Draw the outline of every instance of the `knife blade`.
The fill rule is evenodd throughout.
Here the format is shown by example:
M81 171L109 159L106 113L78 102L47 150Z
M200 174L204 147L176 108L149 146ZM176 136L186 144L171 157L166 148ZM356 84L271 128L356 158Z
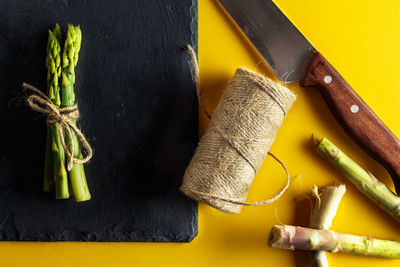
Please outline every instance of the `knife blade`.
M286 83L299 81L301 87L314 87L319 91L335 118L350 137L362 148L388 171L391 176L397 191L400 195L400 142L396 137L325 58L319 53L273 2L272 0L219 0L220 3L265 60L279 80Z

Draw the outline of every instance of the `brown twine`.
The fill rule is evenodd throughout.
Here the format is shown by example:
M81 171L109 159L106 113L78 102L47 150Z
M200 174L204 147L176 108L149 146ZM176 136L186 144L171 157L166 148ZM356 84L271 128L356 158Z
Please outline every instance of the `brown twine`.
M27 83L23 83L24 88L32 92L32 94L28 96L26 100L30 108L46 116L46 121L47 125L57 125L58 134L68 162L67 167L68 171L71 170L74 163L83 164L87 162L92 158L93 154L92 148L83 134L72 120L79 118L79 111L77 105L61 108L57 108L48 97L48 96L35 87ZM74 131L79 142L85 150L87 155L82 159L74 157L74 150L72 130ZM70 144L69 149L66 144L64 135L65 133Z
M201 107L204 114L210 119L211 119L211 116L206 109L202 100L202 97L200 89L199 67L198 61L195 53L193 49L190 45L187 45L187 48L192 60L193 64L193 70L194 72L192 76L194 81L197 95L198 99L198 101Z
M290 178L288 170L278 158L268 151L274 140L278 129L295 99L295 95L287 88L261 75L240 67L230 82L218 106L211 117L204 107L199 88L198 67L196 57L192 48L188 45L188 50L192 58L194 66L194 80L200 105L207 116L211 118L209 128L199 143L195 154L186 170L183 182L180 190L193 199L202 201L220 210L231 213L239 213L243 205L250 206L258 206L272 203L281 197L288 188L290 183ZM287 177L287 182L283 189L273 197L263 201L252 203L245 202L249 188L267 154L271 155L284 169Z

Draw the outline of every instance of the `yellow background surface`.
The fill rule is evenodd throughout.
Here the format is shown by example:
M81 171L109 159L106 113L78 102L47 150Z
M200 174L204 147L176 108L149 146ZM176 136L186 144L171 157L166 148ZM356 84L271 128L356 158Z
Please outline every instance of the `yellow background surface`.
M372 160L349 139L331 115L316 90L310 88L304 89L295 84L289 86L299 97L285 120L271 149L287 166L294 180L289 190L278 202L263 207L243 208L241 215L227 215L203 204L199 204L199 234L191 244L98 243L0 243L0 266L200 266L308 266L307 253L286 251L268 248L266 242L269 229L278 222L307 226L310 207L308 203L300 198L308 192L313 184L322 185L333 182L346 184L348 189L338 210L332 229L339 231L400 241L400 227L395 221L377 207L324 161L313 149L310 143L311 133L328 137L361 165L393 188L390 177L381 166ZM395 135L400 136L400 2L396 0L336 0L332 1L310 0L275 0L279 6L310 41L331 63L389 127ZM244 66L273 78L273 74L247 41L242 36L214 0L199 0L199 52L201 87L207 109L213 111L226 85L237 67ZM284 173L274 161L268 158L255 179L249 193L249 202L264 199L276 193L285 183ZM331 266L400 266L400 261L336 254L327 256ZM200 113L200 134L204 133L208 123L207 118Z

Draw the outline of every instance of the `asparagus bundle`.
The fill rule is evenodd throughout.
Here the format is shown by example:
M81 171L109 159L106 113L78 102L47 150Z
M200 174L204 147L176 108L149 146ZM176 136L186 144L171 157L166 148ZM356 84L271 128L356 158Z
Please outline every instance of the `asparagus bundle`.
M49 30L49 35L46 60L48 96L54 105L58 108L70 107L75 105L75 95L74 91L75 77L75 70L81 45L81 31L79 27L69 25L61 61L61 49L60 47L61 33L58 23L53 32ZM58 124L48 126L46 142L44 185L44 191L49 192L55 190L56 199L65 199L69 198L71 192L74 195L77 202L89 200L91 197L88 189L83 164L77 164L70 161L67 174L65 163L65 152L59 134L60 132L58 127L63 127ZM82 159L78 138L71 128L72 143L69 138L63 138L69 151L73 148L73 158ZM76 126L76 119L72 119L72 123ZM61 77L61 86L59 86L59 80Z

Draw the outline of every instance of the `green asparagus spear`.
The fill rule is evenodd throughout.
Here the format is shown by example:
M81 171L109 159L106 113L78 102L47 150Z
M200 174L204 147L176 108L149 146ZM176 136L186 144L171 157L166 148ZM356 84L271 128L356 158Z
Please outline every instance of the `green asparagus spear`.
M400 259L400 242L378 239L373 238L369 236L361 236L336 232L329 230L321 230L296 226L286 225L275 225L271 230L269 236L268 243L270 247L277 248L295 250L295 249L319 251L327 251L333 253L344 252L359 255L371 256L394 259Z
M54 125L47 128L45 166L44 191L49 192L55 189L56 193L56 198L62 199L69 198L68 179L67 173L65 167L65 160L64 151L58 135L58 125ZM60 98L60 89L58 81L61 75L61 68L60 55L61 49L60 45L61 33L59 25L57 24L53 31L49 31L49 35L47 47L46 67L47 69L47 81L48 95L53 104L59 107L61 103Z
M75 77L75 66L76 66L81 45L81 31L79 26L76 27L69 24L67 36L64 47L62 58L61 97L61 103L62 107L66 107L75 105L75 95L74 91ZM91 196L87 185L84 168L83 164L74 163L69 173L72 190L76 200L78 202L89 200ZM74 157L82 159L82 155L80 149L78 140L74 132L72 130L72 145L66 137L67 146L69 147L74 146ZM76 119L72 122L76 125Z
M60 46L57 39L52 31L49 30L49 35L48 37L46 62L47 74L47 93L50 99L54 99L54 94L55 88L58 84L59 74L58 76L59 68L59 63L58 66L55 58L59 57L60 51ZM43 191L50 192L54 191L54 175L53 166L52 143L52 136L51 127L47 127L46 146L45 153L45 157L44 178ZM53 30L56 31L56 29Z
M400 223L400 197L391 191L386 185L376 178L373 175L362 168L329 140L326 137L321 140L316 139L316 149L321 155L355 185L362 192L374 202Z

